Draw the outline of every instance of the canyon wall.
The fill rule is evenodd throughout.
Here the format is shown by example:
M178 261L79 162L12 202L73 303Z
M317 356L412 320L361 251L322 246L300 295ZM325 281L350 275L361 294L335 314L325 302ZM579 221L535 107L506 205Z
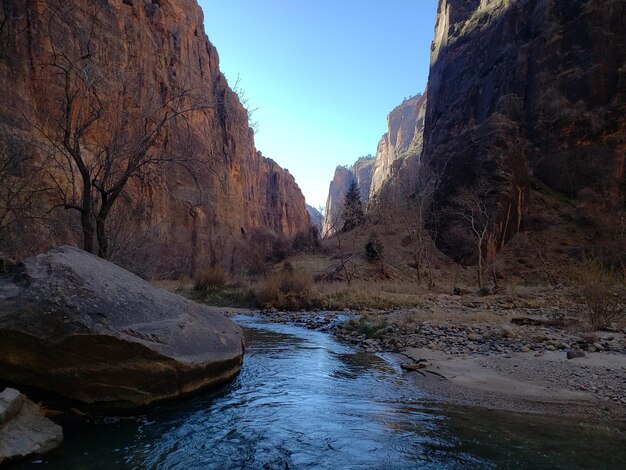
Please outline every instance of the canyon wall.
M89 126L77 146L90 166L130 146L130 129L143 133L138 140L146 139L146 131L166 122L158 141L148 150L155 160L161 158L161 165L148 164L130 178L109 220L111 258L143 274L188 272L214 263L232 267L238 262L238 247L252 231L289 236L309 230L310 221L303 196L292 176L256 150L246 111L220 71L218 54L204 32L202 11L194 0L106 0L95 2L84 0L0 0L0 82L5 93L0 97L0 144L5 156L15 149L29 157L25 161L39 168L37 188L45 194L37 201L45 209L0 231L0 251L19 258L65 242L81 246L79 217L67 200L80 189L77 167L70 160L64 141L65 123L72 121L74 136L82 125ZM106 176L99 172L92 183L105 181ZM123 148L118 135L127 136ZM75 108L66 114L70 100Z
M323 237L329 236L336 232L342 225L341 212L343 208L345 195L353 181L357 182L362 201L365 205L369 200L375 161L375 157L369 156L359 158L351 167L342 166L338 166L335 171L333 178L329 186L329 191L324 214L324 219L321 233Z
M311 225L317 229L319 235L322 233L324 220L324 216L319 210L314 207L307 204L306 207L311 221Z
M438 247L451 257L464 258L473 250L454 227L463 222L456 209L464 205L460 198L472 193L479 197L503 243L518 231L526 209L529 185L536 181L572 198L582 191L593 191L608 204L623 205L625 192L626 115L626 3L622 0L440 0L432 50L422 160L422 173L438 180L432 208L439 222L433 229Z
M390 112L387 119L388 123L388 131L382 137L378 144L369 194L371 197L378 193L384 185L386 181L390 179L395 169L399 168L403 160L410 156L415 156L421 154L423 139L423 130L427 99L425 94L418 94L404 101Z

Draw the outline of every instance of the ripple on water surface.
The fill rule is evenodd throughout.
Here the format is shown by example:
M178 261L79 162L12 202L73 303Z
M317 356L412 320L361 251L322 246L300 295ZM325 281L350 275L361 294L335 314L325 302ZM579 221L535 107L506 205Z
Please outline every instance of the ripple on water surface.
M336 341L327 334L287 325L268 323L252 317L241 316L234 319L246 328L247 351L242 371L233 382L217 391L202 394L186 400L157 407L142 415L130 417L102 417L66 430L66 442L58 451L20 466L58 468L154 468L158 469L247 468L287 469L308 468L531 468L626 468L626 440L622 433L537 417L446 406L426 400L412 380L405 379L397 368L376 355L361 353Z

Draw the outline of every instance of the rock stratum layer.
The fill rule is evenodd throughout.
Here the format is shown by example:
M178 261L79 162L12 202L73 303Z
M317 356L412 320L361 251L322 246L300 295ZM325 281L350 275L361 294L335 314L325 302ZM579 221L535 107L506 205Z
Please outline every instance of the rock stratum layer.
M460 220L449 212L456 206L455 198L463 187L476 192L485 204L502 239L506 240L516 233L527 205L528 188L533 178L570 197L589 187L610 204L624 204L626 139L626 6L622 0L440 0L432 52L422 160L424 172L439 182L434 197L434 208L440 222L435 230L437 244L448 256L459 257L468 252L467 243L452 227Z
M63 76L69 69L76 82L96 90L99 116L80 145L84 154L93 156L106 151L103 142L128 145L112 139L117 118L128 123L152 122L158 111L178 104L179 119L168 124L167 133L160 137L158 151L169 152L173 159L185 156L185 165L171 163L131 179L110 220L112 257L139 272L147 265L156 273L155 265L174 272L188 271L217 262L228 267L237 262L237 245L246 233L256 230L290 236L309 230L309 222L304 197L291 175L255 150L253 132L248 125L248 114L220 71L218 54L204 32L202 12L195 0L109 0L94 2L83 0L0 0L0 84L5 92L0 100L0 149L8 154L14 149L34 155L37 162L57 162L44 170L45 188L43 217L18 221L0 241L5 254L20 257L63 243L80 244L79 217L71 211L64 211L58 193L70 194L81 188L77 182L60 175L67 156L59 143L64 139L60 130L66 98ZM86 117L94 108L94 100L82 106ZM58 145L50 145L45 136L52 136Z
M239 372L245 347L241 329L224 316L180 296L155 287L120 267L73 247L65 246L25 260L0 277L0 380L38 388L101 409L141 407L159 401L180 397L198 390L222 384Z

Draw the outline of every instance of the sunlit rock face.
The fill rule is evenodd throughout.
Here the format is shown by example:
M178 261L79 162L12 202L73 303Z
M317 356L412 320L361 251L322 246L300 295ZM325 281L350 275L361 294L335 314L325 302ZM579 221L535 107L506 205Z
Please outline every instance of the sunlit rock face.
M394 164L397 168L402 160L410 156L420 156L423 142L423 130L426 107L426 95L416 94L418 95L405 100L388 115L388 131L382 137L378 144L369 193L370 197L378 193L385 183L391 176L394 170Z
M360 157L351 167L338 166L335 171L333 178L330 184L322 230L322 236L325 237L331 235L341 228L342 224L341 212L343 207L345 195L353 181L356 181L360 192L362 202L366 204L369 199L375 160L374 157Z
M529 183L536 178L556 190L572 196L584 188L591 188L609 200L615 200L625 192L626 114L626 4L620 0L440 0L432 52L424 135L423 166L439 180L435 198L435 214L445 214L460 188L481 188L492 216L503 228L502 238L507 239L517 232L522 215L526 209ZM448 229L455 221L448 216L446 222L438 225L436 241L442 250L452 256L461 256L466 250L465 242Z
M58 53L76 54L88 44L96 56L97 69L90 76L107 77L111 86L100 94L105 99L116 98L116 108L139 118L184 90L190 90L208 104L202 113L189 113L170 128L165 143L190 159L187 165L166 165L158 179L131 180L111 224L115 237L113 259L148 276L166 271L188 272L216 262L228 268L236 262L238 245L247 232L257 229L288 236L308 230L310 224L303 196L294 179L288 172L256 151L246 111L220 71L218 54L203 30L203 14L195 0L108 0L97 2L82 0L56 1L0 0L0 82L2 89L12 91L0 97L0 138L16 134L29 141L41 141L42 137L29 123L47 96L54 96L63 90L61 84L44 64L50 64ZM22 257L62 243L81 244L78 216L73 212L56 209L36 224L26 221L17 227L1 248L9 256ZM100 119L88 137L84 150L89 155L108 131ZM62 18L55 20L55 30L50 32L49 21L58 5L62 5ZM46 202L51 208L57 201L52 196Z

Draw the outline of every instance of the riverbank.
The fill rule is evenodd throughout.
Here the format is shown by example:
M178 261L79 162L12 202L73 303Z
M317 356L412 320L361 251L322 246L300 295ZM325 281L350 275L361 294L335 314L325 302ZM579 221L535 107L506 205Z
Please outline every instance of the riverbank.
M411 309L360 313L354 312L266 312L261 315L273 321L290 323L329 332L367 352L389 354L405 372L413 377L418 388L436 399L452 403L513 411L626 422L626 332L621 329L609 332L592 332L556 321L559 310L535 299L517 300L489 297L456 298L452 295L426 298L422 307Z
M503 355L467 356L453 357L441 352L423 348L413 348L395 355L404 367L418 366L415 371L408 370L418 388L438 400L463 405L479 406L485 408L557 416L567 416L598 420L607 420L619 422L620 426L626 424L626 402L624 393L626 376L626 356L612 353L593 353L582 358L568 359L566 353L558 351L537 355L530 353L515 353Z

